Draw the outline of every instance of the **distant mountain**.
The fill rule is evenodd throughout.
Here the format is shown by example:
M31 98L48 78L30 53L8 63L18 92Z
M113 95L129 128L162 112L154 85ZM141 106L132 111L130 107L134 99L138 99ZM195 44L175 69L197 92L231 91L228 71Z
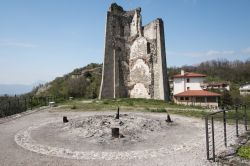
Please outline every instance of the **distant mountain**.
M0 96L7 94L8 95L18 95L30 92L32 89L40 84L44 84L46 82L42 81L37 81L34 83L29 85L21 84L0 84Z

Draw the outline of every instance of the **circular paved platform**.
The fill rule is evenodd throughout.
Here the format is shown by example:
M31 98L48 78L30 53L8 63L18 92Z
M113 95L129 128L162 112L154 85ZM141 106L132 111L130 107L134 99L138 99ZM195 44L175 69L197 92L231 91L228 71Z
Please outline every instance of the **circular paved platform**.
M174 121L173 125L165 123L166 114L160 113L144 113L140 112L134 113L130 112L122 113L120 120L114 120L114 112L71 112L48 110L28 115L15 120L0 124L0 148L6 151L0 151L0 160L3 165L28 165L32 163L32 165L42 165L46 164L53 165L82 165L86 164L91 165L168 165L211 165L206 161L204 142L205 142L203 120L173 115L171 117ZM112 126L118 126L124 138L118 138L114 139L110 135ZM62 116L67 116L70 123L62 123Z

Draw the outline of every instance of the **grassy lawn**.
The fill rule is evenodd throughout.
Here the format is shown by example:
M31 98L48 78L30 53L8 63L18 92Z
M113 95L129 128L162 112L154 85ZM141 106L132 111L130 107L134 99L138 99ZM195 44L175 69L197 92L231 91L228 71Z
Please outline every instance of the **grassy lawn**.
M92 100L80 99L76 99L69 101L68 101L61 103L61 107L67 109L71 109L77 111L116 111L119 106L121 112L124 111L137 111L154 112L165 113L167 112L171 114L178 114L186 116L191 116L193 117L204 118L207 114L212 113L205 109L200 107L194 106L192 106L178 105L172 102L166 102L161 100L145 99L131 99L127 98L127 99L123 98L125 99L112 99L98 100L96 99ZM229 119L234 119L235 115L235 110L230 110L232 111L227 112L227 116L228 122L232 121L233 124L235 120L231 120ZM214 116L214 119L222 121L223 114L219 113ZM243 119L244 111L240 108L239 111L238 118L241 120ZM248 119L250 119L250 110L248 110ZM238 121L242 124L243 121Z
M143 99L112 99L98 100L94 100L74 99L76 100L67 101L61 104L62 108L70 109L78 111L92 111L90 110L97 111L116 111L119 106L121 112L122 111L137 111L154 112L165 113L167 112L171 114L179 114L187 116L202 117L204 117L208 112L203 108L199 107L179 105L175 104L172 102L166 102L161 100Z
M63 104L66 105L76 105L83 108L88 105L90 105L90 108L98 110L99 109L103 107L106 108L117 108L118 106L121 107L140 108L145 107L160 108L164 108L166 107L171 108L190 109L204 110L204 109L200 107L196 107L180 105L175 104L172 102L166 102L161 100L145 99L114 99L94 100L88 100L76 99L78 100L73 100L64 102Z

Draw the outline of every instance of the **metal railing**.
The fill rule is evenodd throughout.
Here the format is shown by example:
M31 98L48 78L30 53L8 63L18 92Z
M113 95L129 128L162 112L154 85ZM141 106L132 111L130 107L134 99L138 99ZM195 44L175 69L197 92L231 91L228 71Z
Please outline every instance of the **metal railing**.
M247 106L245 105L238 105L231 108L223 108L219 111L208 114L205 118L206 143L207 160L211 160L216 161L216 159L222 151L226 150L227 148L230 144L234 144L237 138L240 135L247 131L249 118L247 114Z

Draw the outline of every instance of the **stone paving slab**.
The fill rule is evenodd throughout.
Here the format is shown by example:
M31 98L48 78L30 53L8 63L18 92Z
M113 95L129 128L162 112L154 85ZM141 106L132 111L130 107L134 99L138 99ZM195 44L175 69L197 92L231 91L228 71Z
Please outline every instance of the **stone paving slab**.
M33 126L50 122L62 121L62 117L67 116L70 120L82 116L90 116L103 114L114 114L114 112L82 112L60 111L54 111L50 108L21 117L0 124L0 150L0 161L1 165L58 165L62 166L67 165L119 165L176 165L213 165L206 160L205 145L204 121L200 119L186 117L175 115L170 116L178 126L178 129L171 131L168 136L168 141L164 140L166 144L161 148L157 148L157 150L152 152L150 149L146 148L136 152L126 151L128 152L119 152L119 150L115 152L107 153L103 150L96 151L89 153L85 151L84 154L87 156L81 157L82 150L75 157L72 150L72 157L68 157L63 155L54 155L60 151L51 151L51 154L43 153L18 145L15 140L21 132L26 130ZM144 113L136 112L137 115L145 115L158 118L162 118L167 115L163 113ZM155 139L154 145L158 145L156 144L162 141ZM71 151L68 151L70 156ZM85 157L90 155L92 157Z

